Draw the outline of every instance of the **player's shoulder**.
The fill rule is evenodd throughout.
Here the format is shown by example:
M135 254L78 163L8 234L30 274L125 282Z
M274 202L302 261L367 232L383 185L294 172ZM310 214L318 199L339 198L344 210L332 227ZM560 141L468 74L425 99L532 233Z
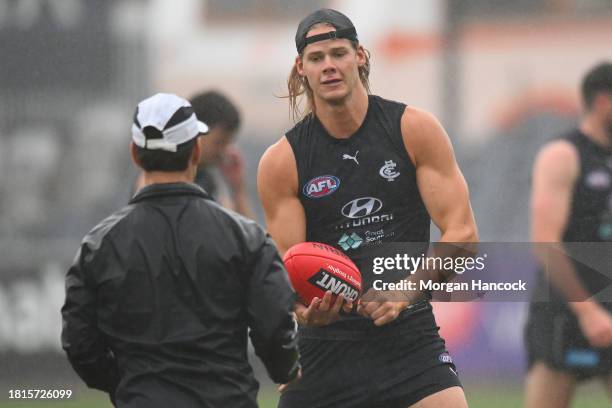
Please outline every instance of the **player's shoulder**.
M578 149L575 144L569 138L558 138L545 143L539 150L536 160L541 161L552 161L554 162L559 161L567 163L576 163L579 159Z
M297 166L295 156L285 135L280 140L268 147L262 156L259 163L257 175L257 182L258 190L262 199L266 197L277 197L278 194L294 194L297 188L298 182Z
M580 157L576 145L566 138L559 138L546 143L539 151L534 162L533 171L535 175L540 174L555 174L556 176L571 180L575 179L580 171Z
M106 217L92 228L85 236L82 241L82 244L88 245L92 251L99 249L104 239L105 239L123 223L137 207L132 204L126 206Z
M402 129L407 131L418 132L428 131L442 128L442 127L439 121L431 112L415 107L407 105L404 110L402 117Z
M118 226L133 212L135 206L130 204L113 213L102 220L97 224L84 236L82 240L74 262L83 262L90 265L96 261L101 253L106 252L101 248L114 240L108 238L114 236L113 231L116 231Z
M278 141L267 148L260 160L258 170L258 176L266 178L284 178L294 172L296 168L295 156L286 136L282 136Z
M260 160L260 171L262 166L274 168L285 165L289 162L294 161L294 155L292 149L286 136L282 136L279 140L268 147L263 154Z
M401 127L402 137L413 162L417 162L422 158L437 154L441 150L448 151L452 151L452 146L450 140L443 127L436 117L431 113L425 110L410 106L406 106L401 121Z

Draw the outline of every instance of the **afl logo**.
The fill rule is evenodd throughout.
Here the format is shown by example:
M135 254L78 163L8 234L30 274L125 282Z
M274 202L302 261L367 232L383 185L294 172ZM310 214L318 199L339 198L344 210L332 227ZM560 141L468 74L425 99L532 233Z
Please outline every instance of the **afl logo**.
M587 186L594 190L603 190L609 188L611 184L611 180L610 176L608 172L603 170L595 170L587 174L586 178L586 182Z
M452 364L453 362L451 357L449 353L447 352L440 354L439 357L438 356L440 362L448 364Z
M340 185L340 181L337 177L329 175L324 176L320 176L312 179L304 185L303 190L303 194L309 198L320 198L331 194L337 190Z

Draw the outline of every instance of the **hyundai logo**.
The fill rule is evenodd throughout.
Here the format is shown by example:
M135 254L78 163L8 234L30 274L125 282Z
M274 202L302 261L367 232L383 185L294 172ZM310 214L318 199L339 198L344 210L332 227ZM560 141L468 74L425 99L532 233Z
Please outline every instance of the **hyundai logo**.
M383 205L382 201L376 198L372 197L363 197L351 201L344 205L341 211L344 216L350 218L359 218L371 215L376 213L381 210Z

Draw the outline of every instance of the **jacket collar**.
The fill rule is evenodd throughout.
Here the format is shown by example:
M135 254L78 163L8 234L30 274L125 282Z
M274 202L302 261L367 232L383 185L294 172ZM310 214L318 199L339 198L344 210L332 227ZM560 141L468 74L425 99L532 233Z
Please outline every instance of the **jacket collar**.
M201 187L193 183L188 183L180 182L178 183L174 183L152 184L142 188L132 197L129 203L131 204L143 201L144 200L156 197L168 196L191 195L198 196L207 199L212 199L210 195Z

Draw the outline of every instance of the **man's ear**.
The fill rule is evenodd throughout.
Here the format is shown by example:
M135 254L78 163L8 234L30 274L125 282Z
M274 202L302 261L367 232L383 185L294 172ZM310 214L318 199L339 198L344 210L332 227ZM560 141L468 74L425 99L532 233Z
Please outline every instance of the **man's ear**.
M136 145L132 142L130 144L130 152L131 158L133 162L137 167L142 169L142 166L140 161L137 155L136 149Z
M200 162L202 153L202 136L198 136L195 144L194 145L191 156L190 161L192 165L198 166Z
M357 55L357 58L358 66L361 66L360 67L366 64L367 59L366 52L365 48L363 46L359 45L356 51Z
M299 54L295 59L295 64L296 70L299 75L303 77L305 76L303 68L303 63L302 58Z
M592 103L592 111L604 111L610 102L610 101L612 97L607 93L602 92L598 92L595 96L595 97Z

